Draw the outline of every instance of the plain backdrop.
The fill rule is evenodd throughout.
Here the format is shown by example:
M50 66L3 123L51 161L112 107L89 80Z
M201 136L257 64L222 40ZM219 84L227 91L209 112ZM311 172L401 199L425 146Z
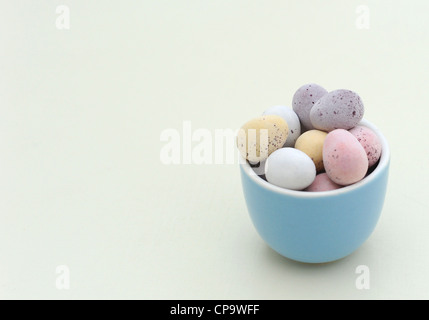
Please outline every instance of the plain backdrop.
M425 299L429 298L429 187L428 93L429 89L429 1L350 0L320 1L187 0L175 1L0 0L0 299ZM381 129L391 145L391 168L385 205L378 226L366 243L350 256L334 263L311 265L290 261L271 250L256 233L248 215L241 188L238 164L187 164L165 165L159 157L166 143L159 138L166 128L176 130L182 135L184 121L190 121L193 130L236 129L274 104L289 105L297 88L308 82L315 82L330 90L345 88L358 92L365 103L365 117ZM362 265L370 270L370 288L362 291L356 287L357 268ZM70 9L70 29L59 30L56 23L60 15L55 11L60 4ZM368 14L369 28L362 28L362 5ZM63 290L67 274L69 287Z

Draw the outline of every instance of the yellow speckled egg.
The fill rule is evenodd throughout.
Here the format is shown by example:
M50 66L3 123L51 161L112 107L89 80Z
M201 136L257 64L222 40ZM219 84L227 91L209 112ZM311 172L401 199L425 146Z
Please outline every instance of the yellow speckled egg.
M307 131L298 137L297 142L296 140L295 148L300 150L307 154L313 161L316 167L317 172L320 172L324 170L323 157L323 146L327 133L323 131L318 130L314 130L316 129Z
M289 130L286 122L282 117L275 115L266 115L251 120L244 124L238 132L237 137L237 146L242 156L252 163L256 163L267 159L270 154L283 146L287 138Z

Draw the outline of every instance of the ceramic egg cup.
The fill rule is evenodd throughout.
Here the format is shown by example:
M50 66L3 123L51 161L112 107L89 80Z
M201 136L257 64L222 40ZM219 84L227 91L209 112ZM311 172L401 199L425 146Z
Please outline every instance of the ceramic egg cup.
M375 168L362 180L354 184L335 190L319 192L296 191L281 188L271 184L258 176L248 162L243 159L240 163L242 186L245 199L250 217L258 233L269 246L283 256L297 261L309 263L322 263L334 261L347 256L356 250L367 240L374 230L381 214L386 192L390 160L390 153L388 143L380 131L372 124L364 119L359 124L370 128L377 134L382 143L382 153L379 161Z

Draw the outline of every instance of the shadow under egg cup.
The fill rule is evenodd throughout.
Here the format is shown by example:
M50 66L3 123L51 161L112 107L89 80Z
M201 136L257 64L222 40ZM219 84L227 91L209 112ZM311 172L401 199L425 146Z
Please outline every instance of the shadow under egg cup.
M335 190L320 192L294 191L278 187L267 182L257 175L247 161L240 159L240 166L242 186L246 203L252 222L260 236L271 248L289 259L309 263L322 263L334 261L349 255L357 249L367 240L374 230L379 219L385 199L390 161L390 152L388 144L381 132L373 124L363 119L359 124L370 128L378 135L382 144L382 153L376 168L370 174L360 181L352 185Z

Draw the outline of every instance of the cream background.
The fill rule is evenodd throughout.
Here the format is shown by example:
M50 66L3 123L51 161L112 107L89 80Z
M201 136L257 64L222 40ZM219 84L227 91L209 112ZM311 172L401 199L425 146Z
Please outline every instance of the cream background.
M252 1L248 0L116 1L63 0L59 1L0 1L0 299L85 299L100 298L163 299L391 299L429 298L429 266L428 161L429 140L427 135L429 78L429 1L363 1ZM348 88L360 93L366 107L365 118L376 124L388 138L392 152L389 188L381 220L371 238L354 254L333 264L307 265L293 262L279 256L266 246L256 233L247 214L240 184L238 165L187 165L167 166L160 163L159 152L164 144L158 137L165 128L181 129L183 120L191 120L193 128L236 128L271 105L289 104L296 89L306 82L316 82L329 89ZM63 32L55 29L56 5L67 4L71 11L71 29ZM57 265L67 265L70 269L71 290L61 291L55 287ZM370 8L370 30L359 30L355 27L356 7L363 4ZM366 264L370 270L371 290L357 290L355 268Z

